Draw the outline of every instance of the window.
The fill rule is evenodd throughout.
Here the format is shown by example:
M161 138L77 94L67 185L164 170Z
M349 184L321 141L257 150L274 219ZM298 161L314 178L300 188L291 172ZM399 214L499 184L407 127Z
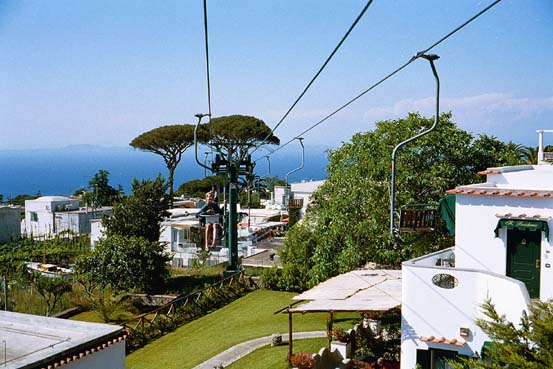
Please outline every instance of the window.
M436 349L432 349L425 350L417 350L417 355L416 360L417 364L421 366L422 369L449 369L453 368L447 363L447 360L451 360L458 356L458 353L455 351Z
M433 284L439 287L446 289L452 289L458 286L458 279L455 277L449 274L437 274L433 276L432 280Z
M30 217L31 221L38 222L38 216L37 212L30 212Z

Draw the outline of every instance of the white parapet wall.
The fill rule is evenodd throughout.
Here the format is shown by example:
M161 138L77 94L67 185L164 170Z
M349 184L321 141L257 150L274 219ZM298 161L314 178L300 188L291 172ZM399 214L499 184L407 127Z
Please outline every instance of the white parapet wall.
M499 314L505 314L508 320L518 323L530 300L524 283L505 276L485 271L447 267L431 267L421 258L403 263L402 320L402 352L401 369L413 369L416 365L417 349L426 350L430 348L456 351L460 354L471 356L480 351L485 341L489 341L488 337L475 323L476 318L485 318L481 308L482 304L489 299L497 308ZM443 288L433 284L433 278L440 274L450 275L456 279L455 288ZM458 340L458 345L422 341L421 337L433 337ZM470 335L462 337L460 332L461 328L468 328Z

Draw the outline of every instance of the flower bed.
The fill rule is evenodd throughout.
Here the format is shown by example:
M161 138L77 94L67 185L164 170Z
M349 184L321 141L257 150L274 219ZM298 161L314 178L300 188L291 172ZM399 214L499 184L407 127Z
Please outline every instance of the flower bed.
M304 353L296 353L292 355L291 355L289 359L292 367L300 369L307 369L311 368L313 363L312 354Z

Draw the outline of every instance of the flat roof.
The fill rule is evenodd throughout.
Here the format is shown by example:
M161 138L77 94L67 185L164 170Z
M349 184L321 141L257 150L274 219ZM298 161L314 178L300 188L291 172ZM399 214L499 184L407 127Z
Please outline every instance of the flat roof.
M401 305L402 291L401 270L377 269L369 267L359 269L334 277L293 298L295 300L310 300L302 304L291 308L289 312L298 313L332 311L338 312L343 311L386 311Z
M76 352L98 343L103 342L123 333L123 328L119 326L103 324L74 321L63 319L0 311L0 336L6 343L6 366L2 367L7 369L24 368L30 368L54 360L58 356ZM0 352L4 348L0 347Z

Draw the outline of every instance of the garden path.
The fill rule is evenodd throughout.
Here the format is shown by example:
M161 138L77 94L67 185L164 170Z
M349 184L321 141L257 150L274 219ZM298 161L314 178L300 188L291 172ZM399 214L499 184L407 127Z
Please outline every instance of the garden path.
M259 348L270 344L272 337L270 336L265 336L238 344L224 351L192 369L214 369L221 365L225 367ZM299 339L310 338L326 337L326 331L311 331L309 332L297 332L293 333L293 340ZM283 338L287 338L288 332L282 334Z

